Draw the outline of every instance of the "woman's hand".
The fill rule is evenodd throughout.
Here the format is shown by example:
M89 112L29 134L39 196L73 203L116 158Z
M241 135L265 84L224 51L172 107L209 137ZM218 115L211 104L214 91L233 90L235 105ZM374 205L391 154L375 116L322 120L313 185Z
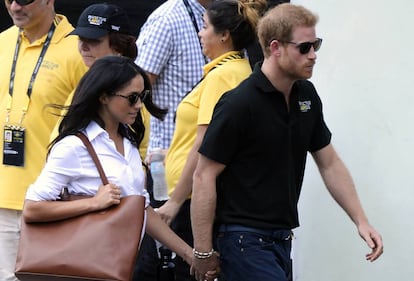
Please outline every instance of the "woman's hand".
M94 200L94 205L96 210L100 210L105 209L113 205L117 205L120 204L121 192L120 188L114 184L110 183L109 184L103 185L99 187L97 194L93 197L90 199Z

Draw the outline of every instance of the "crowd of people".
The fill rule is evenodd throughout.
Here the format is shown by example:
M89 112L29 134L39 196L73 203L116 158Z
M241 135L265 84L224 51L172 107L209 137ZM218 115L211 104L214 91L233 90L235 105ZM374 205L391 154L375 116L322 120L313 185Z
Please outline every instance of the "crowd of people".
M175 253L175 279L181 281L208 281L216 279L228 281L259 280L292 281L291 247L294 228L299 227L298 202L301 191L307 155L311 154L330 193L355 224L361 237L371 250L366 256L367 261L375 261L383 252L382 238L366 217L350 174L331 143L331 133L323 116L322 103L314 86L310 81L322 41L316 31L318 16L303 6L264 0L167 0L149 15L139 32L133 29L126 12L116 4L98 3L85 7L74 28L64 15L56 14L53 0L6 0L5 5L14 25L0 33L0 110L3 114L2 155L0 194L0 280L15 281L14 268L18 246L21 221L34 222L60 220L118 205L122 197L134 194L145 196L147 220L133 278L137 281L157 281L158 248L160 243ZM151 174L145 172L155 150L165 154L165 176L169 198L165 201L155 200L150 189ZM108 177L110 184L102 185L98 172L81 141L74 135L83 132L93 145ZM92 195L88 199L58 202L63 186L71 192Z

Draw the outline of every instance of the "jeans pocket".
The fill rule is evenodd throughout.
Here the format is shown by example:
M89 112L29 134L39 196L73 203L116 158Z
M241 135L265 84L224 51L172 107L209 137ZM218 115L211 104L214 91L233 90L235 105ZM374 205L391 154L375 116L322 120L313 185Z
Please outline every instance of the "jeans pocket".
M241 254L245 255L254 254L258 249L262 249L267 247L271 247L274 243L271 239L259 234L250 232L226 232L224 233L219 233L217 237L217 241L218 249L223 254L231 252L233 254Z

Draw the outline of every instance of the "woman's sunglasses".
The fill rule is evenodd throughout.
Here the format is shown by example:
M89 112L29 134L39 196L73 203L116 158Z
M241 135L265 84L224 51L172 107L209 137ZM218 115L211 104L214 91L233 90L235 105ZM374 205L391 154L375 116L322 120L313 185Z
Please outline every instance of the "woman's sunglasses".
M17 3L17 4L21 6L25 6L30 4L34 2L36 0L5 0L5 2L9 5L11 5L13 1Z
M140 93L136 92L134 92L130 95L129 96L125 96L120 94L115 94L113 95L118 96L124 98L128 100L130 105L131 106L135 105L138 101L139 100L141 100L141 102L145 102L144 101L149 94L150 91L149 90L145 90Z
M286 42L284 43L294 44L301 54L308 54L310 50L312 46L315 52L319 50L321 46L322 42L322 40L321 38L317 38L314 42L305 42L301 43L291 42Z

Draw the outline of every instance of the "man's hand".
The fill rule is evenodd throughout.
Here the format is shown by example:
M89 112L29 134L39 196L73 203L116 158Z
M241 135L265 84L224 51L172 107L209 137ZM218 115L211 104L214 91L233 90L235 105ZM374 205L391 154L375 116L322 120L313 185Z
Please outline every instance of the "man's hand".
M381 235L370 225L368 224L363 224L359 226L358 225L358 230L359 234L366 242L371 249L372 249L371 253L366 254L366 260L373 262L374 261L382 255L383 251L383 243Z
M191 275L194 275L197 281L211 281L218 277L220 273L218 254L215 252L211 257L207 258L200 259L200 258L193 257L193 262L191 268Z

